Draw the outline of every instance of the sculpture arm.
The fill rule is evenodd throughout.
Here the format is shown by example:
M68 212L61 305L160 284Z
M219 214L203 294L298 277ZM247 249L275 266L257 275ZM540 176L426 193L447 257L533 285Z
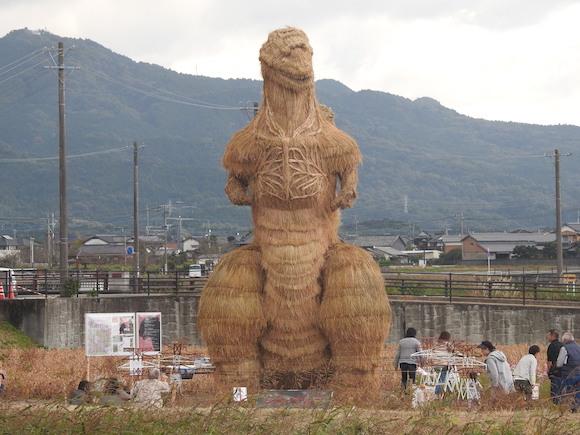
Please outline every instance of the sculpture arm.
M248 190L248 185L246 180L236 176L236 175L230 173L228 180L225 187L225 191L228 197L233 204L240 205L251 205L252 203L251 197Z
M338 175L340 185L340 189L331 204L331 210L334 211L339 208L344 209L352 207L357 197L356 188L358 177L356 166L344 172L339 174Z

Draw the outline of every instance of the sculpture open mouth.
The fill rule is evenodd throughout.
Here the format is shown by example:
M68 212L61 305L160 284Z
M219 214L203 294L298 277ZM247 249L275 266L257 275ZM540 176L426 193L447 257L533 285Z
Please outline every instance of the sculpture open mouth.
M289 79L300 82L305 82L310 80L312 76L311 75L299 76L294 75L286 72L280 71L278 71L281 75Z

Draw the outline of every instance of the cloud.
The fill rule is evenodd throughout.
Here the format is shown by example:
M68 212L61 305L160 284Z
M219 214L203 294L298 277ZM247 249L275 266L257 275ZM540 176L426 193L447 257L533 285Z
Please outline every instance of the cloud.
M58 35L90 39L132 59L161 65L180 72L228 78L260 78L258 51L270 31L289 25L301 28L308 33L313 49L316 78L334 78L354 89L376 89L411 98L429 96L454 109L472 116L544 123L572 122L580 125L574 102L580 98L576 83L580 71L579 48L576 29L580 16L580 4L573 0L437 0L358 0L313 1L251 0L200 0L159 2L150 0L3 0L0 4L0 31L6 33L17 28L46 29Z

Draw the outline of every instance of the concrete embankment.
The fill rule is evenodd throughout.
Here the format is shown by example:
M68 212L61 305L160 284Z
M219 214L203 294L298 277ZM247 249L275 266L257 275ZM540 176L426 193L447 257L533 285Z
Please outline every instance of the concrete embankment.
M546 331L553 328L570 331L580 336L580 307L544 306L529 306L472 302L451 303L440 301L392 300L391 304L393 311L393 320L388 343L396 343L403 335L407 327L417 328L419 337L437 337L442 330L450 331L454 339L463 339L473 342L490 339L494 344L544 343ZM199 295L180 296L176 295L136 296L61 298L27 298L0 301L0 321L7 321L30 336L40 344L50 348L75 348L84 346L84 313L113 313L162 312L162 337L165 344L181 340L198 345L202 344L196 325L196 315L199 302Z

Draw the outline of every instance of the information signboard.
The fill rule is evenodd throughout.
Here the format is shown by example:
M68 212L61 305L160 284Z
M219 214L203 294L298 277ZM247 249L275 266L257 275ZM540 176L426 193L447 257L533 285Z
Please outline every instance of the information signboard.
M157 354L161 352L161 312L146 313L85 313L85 352L87 356L108 356L119 355L124 356L133 354L135 349L147 354Z

